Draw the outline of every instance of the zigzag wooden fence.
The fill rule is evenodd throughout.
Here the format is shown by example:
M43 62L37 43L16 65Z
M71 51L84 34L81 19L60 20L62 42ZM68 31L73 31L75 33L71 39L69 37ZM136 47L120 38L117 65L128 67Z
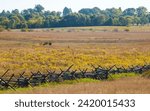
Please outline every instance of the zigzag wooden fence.
M47 71L47 73L42 73L39 71L35 73L31 72L30 76L25 76L25 72L23 72L17 76L13 74L11 76L7 76L7 73L10 71L8 70L3 74L0 77L0 88L1 90L5 89L9 89L10 88L14 90L19 87L26 87L30 86L33 87L44 83L53 82L61 82L65 80L73 80L83 78L90 78L100 80L107 80L110 76L112 79L112 76L110 75L114 74L127 73L134 72L138 74L142 74L145 71L150 70L150 64L145 64L147 65L139 66L132 66L127 68L121 67L117 67L115 64L114 66L105 68L100 66L94 67L96 66L92 65L93 69L92 71L88 72L87 69L83 70L78 70L71 71L71 69L73 65L71 65L68 69L63 71L62 69L60 73L58 73L54 71Z

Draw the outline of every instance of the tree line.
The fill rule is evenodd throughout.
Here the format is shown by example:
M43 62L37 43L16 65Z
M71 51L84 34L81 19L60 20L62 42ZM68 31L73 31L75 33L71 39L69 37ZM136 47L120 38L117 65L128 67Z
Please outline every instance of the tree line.
M123 10L120 8L108 8L104 10L99 9L98 7L90 8L83 8L77 12L73 12L71 8L64 7L63 12L49 11L48 10L46 11L42 5L37 5L33 8L31 8L23 10L20 13L18 9L17 9L10 11L12 12L3 10L0 14L0 27L2 27L8 29L12 29L31 28L42 28L61 27L65 27L84 26L119 26L138 25L142 25L149 24L150 22L150 14L147 9L146 7L130 8Z

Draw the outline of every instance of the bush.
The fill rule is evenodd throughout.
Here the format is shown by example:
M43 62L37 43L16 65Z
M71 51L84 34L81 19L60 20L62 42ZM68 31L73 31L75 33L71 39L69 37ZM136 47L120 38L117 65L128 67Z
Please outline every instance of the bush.
M68 30L66 31L68 32L72 32L74 30L70 29Z
M112 30L114 31L112 32L118 32L120 31L116 28Z
M8 29L6 30L10 32L12 30L10 28L6 28Z
M128 29L123 30L126 32L127 32L131 31Z
M23 28L22 27L21 32L28 32L29 31L28 28Z
M0 27L0 32L3 32L4 30L4 29L1 25Z
M28 29L28 32L34 32L34 30L32 29Z
M52 28L49 30L53 31L56 29Z
M91 28L88 30L92 31L95 29Z
M109 31L107 29L103 29L100 31L105 31L103 32Z

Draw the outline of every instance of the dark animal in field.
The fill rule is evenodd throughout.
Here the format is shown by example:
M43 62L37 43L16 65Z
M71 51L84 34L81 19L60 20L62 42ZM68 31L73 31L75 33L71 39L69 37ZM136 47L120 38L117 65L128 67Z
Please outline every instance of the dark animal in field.
M52 42L48 41L41 43L43 46L47 45L51 46L52 44Z

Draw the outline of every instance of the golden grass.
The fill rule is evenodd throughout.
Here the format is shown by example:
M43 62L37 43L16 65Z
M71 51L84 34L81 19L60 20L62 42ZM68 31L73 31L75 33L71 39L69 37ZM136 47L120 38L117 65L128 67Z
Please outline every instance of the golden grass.
M0 69L4 71L4 70L9 69L16 71L19 70L24 70L35 71L39 70L43 71L47 69L57 70L60 68L64 69L68 67L69 65L74 64L73 70L74 69L79 69L79 68L83 69L87 68L91 68L90 64L106 66L110 66L115 64L119 66L120 65L126 66L135 65L141 64L142 66L145 62L150 62L150 52L138 52L138 49L130 48L125 48L113 47L105 49L100 47L94 48L95 47L87 48L85 45L83 50L81 46L81 48L63 48L55 49L42 47L32 48L31 48L9 49L0 51Z

